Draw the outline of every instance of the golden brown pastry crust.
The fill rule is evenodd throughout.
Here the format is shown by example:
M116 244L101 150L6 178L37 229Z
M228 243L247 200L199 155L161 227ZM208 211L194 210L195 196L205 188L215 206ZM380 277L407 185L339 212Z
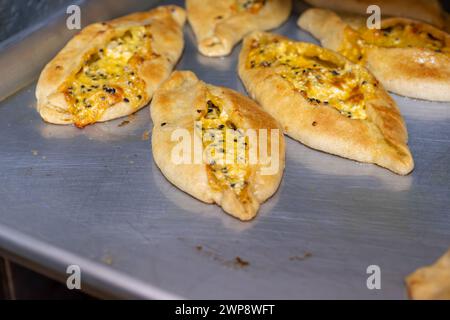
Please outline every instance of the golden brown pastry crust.
M184 71L176 71L156 92L150 108L152 121L154 125L152 133L152 147L154 159L157 165L168 180L183 191L204 202L218 204L228 213L235 217L245 221L254 218L261 203L271 197L277 190L281 180L285 161L285 153L284 138L281 129L276 121L259 107L254 101L230 89L209 85L199 80L192 72ZM206 108L208 97L208 92L218 97L224 102L223 107L234 123L241 129L279 129L279 167L275 175L261 175L261 164L249 164L250 175L248 179L248 199L244 204L230 188L217 189L212 187L208 179L207 165L205 163L177 164L171 159L171 152L179 141L172 141L171 137L175 129L186 129L192 137L196 134L194 130L194 123L199 116L198 110Z
M147 12L136 13L107 22L89 25L73 38L46 66L41 74L36 88L37 110L45 121L56 124L69 124L74 123L73 115L69 111L69 105L60 89L65 81L82 67L86 58L93 50L102 48L109 40L117 36L117 28L151 24L150 29L153 37L152 42L152 50L160 56L154 55L151 59L143 62L138 71L138 76L145 81L145 90L148 96L137 106L133 106L129 103L121 102L115 104L108 108L97 121L100 122L118 118L131 114L148 104L154 92L162 81L168 78L174 66L180 57L184 45L182 27L185 22L185 12L182 8L175 6L162 6Z
M199 51L204 55L212 57L223 56L230 54L235 44L239 42L244 36L253 31L258 30L267 30L275 28L282 24L290 15L292 4L291 0L267 0L264 6L256 12L251 12L247 11L237 12L233 8L237 0L224 0L220 1L212 0L186 0L186 7L189 21L197 38Z
M406 281L409 298L417 300L450 300L450 250L448 250L437 262L430 266L423 267L417 270L406 278Z
M402 95L422 99L436 101L450 101L450 55L421 48L401 48L383 47L366 44L364 48L366 55L363 63L383 84L387 90ZM342 50L345 45L346 32L356 33L355 29L365 22L357 19L345 20L332 11L321 9L309 9L302 14L298 21L298 25L311 33L320 40L323 46L345 54ZM381 27L385 28L400 23L413 23L434 36L445 41L446 47L450 47L450 35L430 25L407 19L399 18L383 19Z
M442 29L445 25L444 11L442 9L438 0L338 0L304 0L308 3L316 7L338 11L358 14L367 16L366 9L371 5L379 5L383 17L390 16L402 17L409 18L426 22Z
M262 38L282 41L290 39L273 34L257 32L245 38L239 61L239 74L249 94L283 126L284 130L288 135L312 148L362 162L374 163L386 168L398 174L405 175L412 171L414 166L413 160L407 145L407 132L405 124L395 103L382 86L378 84L372 99L366 102L367 120L360 120L350 119L342 115L335 109L322 103L314 105L310 102L286 80L276 73L272 67L251 69L247 67L246 61L253 44ZM301 45L333 57L342 63L351 64L347 59L333 52L308 43L300 43ZM353 64L352 69L367 72L363 67ZM369 75L376 84L376 79Z

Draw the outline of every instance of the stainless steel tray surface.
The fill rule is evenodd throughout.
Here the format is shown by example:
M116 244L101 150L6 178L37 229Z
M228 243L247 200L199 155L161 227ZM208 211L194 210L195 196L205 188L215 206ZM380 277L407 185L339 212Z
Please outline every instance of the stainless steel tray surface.
M30 26L37 24L53 13L57 12L59 10L67 8L68 5L72 4L71 0L25 0L20 1L0 0L0 42L25 29Z
M263 298L267 299L326 298L407 298L403 278L418 267L432 263L450 246L450 104L429 102L394 96L405 118L410 136L410 145L417 167L411 175L402 177L374 165L358 163L312 150L287 137L287 162L284 178L278 193L261 208L259 215L253 222L243 223L233 219L216 206L204 204L183 193L167 182L153 162L150 144L145 133L151 129L148 107L130 117L87 127L83 131L71 126L57 126L44 123L35 111L35 82L0 103L0 247L2 251L35 268L64 281L67 265L80 265L82 273L82 288L103 294L122 297L161 298ZM193 70L203 81L245 92L235 70L239 46L230 57L216 59L203 57L197 53L192 30L187 25L185 30L186 48L177 70ZM295 22L301 10L297 7L290 20L275 32L300 40L317 42L306 33L297 28ZM366 283L369 265L378 265L381 271L381 290L368 290ZM156 2L147 1L146 9ZM14 58L21 59L20 52Z

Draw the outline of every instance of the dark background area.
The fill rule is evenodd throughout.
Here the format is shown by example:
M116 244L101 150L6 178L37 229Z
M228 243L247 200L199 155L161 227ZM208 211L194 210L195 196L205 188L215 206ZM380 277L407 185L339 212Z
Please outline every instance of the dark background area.
M36 23L40 23L47 16L62 10L66 10L67 6L73 4L77 4L86 0L6 0L0 0L0 42L22 31ZM450 10L450 0L441 0L442 5L448 13Z
M441 0L441 2L445 10L448 12L450 11L450 1L448 0Z
M37 273L10 261L4 258L0 257L0 300L8 299L9 300L26 300L47 299L52 300L56 299L61 300L79 300L94 299L89 296L77 290L69 290L65 285Z
M0 0L0 42L1 42L15 34L20 32L31 26L44 20L49 15L62 10L66 10L67 6L78 3L81 1L73 0Z

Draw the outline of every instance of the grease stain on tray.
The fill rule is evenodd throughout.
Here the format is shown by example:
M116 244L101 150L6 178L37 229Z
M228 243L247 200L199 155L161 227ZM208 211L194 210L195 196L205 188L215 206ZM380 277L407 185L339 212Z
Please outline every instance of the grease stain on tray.
M125 120L121 122L118 126L118 127L122 127L127 125L131 122L129 120Z
M235 265L241 268L244 268L249 266L250 264L249 262L245 260L238 256L237 256L234 261Z
M297 255L289 257L289 260L292 261L303 261L311 257L312 257L312 253L310 252L306 252L302 255Z
M212 250L201 245L196 245L198 246L195 246L196 251L200 253L205 256L210 258L229 268L238 269L244 269L250 266L250 262L246 260L239 256L237 256L233 259L229 259L225 258L216 252Z
M141 137L142 140L144 141L148 141L150 136L150 134L149 130L145 130L147 131L144 131Z
M114 261L113 260L112 256L108 254L104 256L103 256L101 260L104 263L108 265L112 265Z

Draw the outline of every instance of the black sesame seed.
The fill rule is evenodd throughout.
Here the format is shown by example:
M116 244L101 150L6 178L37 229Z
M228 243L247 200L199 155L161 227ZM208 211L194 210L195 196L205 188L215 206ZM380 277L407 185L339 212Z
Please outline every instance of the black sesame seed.
M428 31L427 35L429 39L430 37L430 39L435 41L439 40L439 39L435 37L430 33Z
M105 86L104 85L103 90L109 94L114 94L116 93L116 89L114 88L112 88Z

